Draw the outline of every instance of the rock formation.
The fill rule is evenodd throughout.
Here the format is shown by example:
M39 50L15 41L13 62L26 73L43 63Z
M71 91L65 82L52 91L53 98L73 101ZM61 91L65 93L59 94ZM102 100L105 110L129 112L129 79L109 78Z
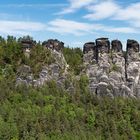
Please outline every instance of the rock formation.
M33 47L35 47L35 41L34 41L28 37L26 38L22 38L21 41L23 51L25 56L28 58L30 57L30 52Z
M84 53L84 57L83 58L85 66L85 71L87 75L89 78L89 86L90 92L97 95L98 96L108 96L112 97L116 96L133 97L139 97L140 95L140 87L139 89L140 83L140 64L139 49L139 45L137 41L133 40L128 40L127 43L127 48L126 55L124 55L122 48L122 43L118 40L113 40L110 47L110 41L106 38L98 38L100 39L96 39L96 44L92 43L93 44L94 44L92 48L91 47L87 47L87 42L84 46L84 50L83 48ZM88 58L90 58L90 62L94 61L95 55L96 57L96 62L98 63L93 63L87 64L87 62L89 62ZM84 51L87 50L89 51Z
M67 78L67 74L68 74L67 70L69 66L66 61L64 57L62 52L61 51L64 46L65 45L61 42L57 40L48 40L48 41L43 43L43 47L47 47L47 49L49 49L51 54L54 59L54 62L50 64L42 66L41 70L38 74L38 78L35 78L33 72L32 73L32 68L30 66L24 65L20 66L17 73L17 78L16 82L18 86L19 85L23 84L27 86L34 86L36 87L44 85L47 82L53 80L55 80L59 87L64 85L65 81ZM51 46L52 43L55 46Z
M84 67L80 74L86 74L89 79L89 89L90 93L99 96L108 96L112 98L121 96L126 97L134 97L132 98L140 97L140 64L139 47L139 43L134 40L127 40L127 48L125 53L122 48L123 48L122 43L118 40L114 40L110 43L109 38L99 38L92 42L88 42L84 44L83 51L83 63ZM55 60L53 63L43 67L39 74L38 78L34 78L30 67L25 65L21 66L18 71L17 84L24 83L27 85L39 86L43 85L48 81L55 80L58 85L63 87L67 90L74 91L74 87L72 83L67 87L64 86L65 81L67 78L67 74L69 74L67 70L69 66L68 66L66 61L63 55L62 50L64 46L64 43L57 40L50 39L50 40L43 42L42 45L50 50L52 55ZM32 44L25 42L26 46ZM77 77L72 77L75 78Z
M139 96L140 92L139 94L138 88L139 90L140 74L140 64L139 49L139 45L137 41L133 40L128 40L127 42L127 46L126 61L126 79L129 87L135 96Z
M117 40L113 40L111 43L112 48L112 52L122 52L122 45L121 41Z
M45 41L41 44L44 46L48 48L53 50L60 51L64 48L64 43L59 41L56 39L50 39L47 41Z
M88 64L91 63L96 62L96 53L94 52L96 52L95 48L96 50L95 43L93 42L87 42L89 43L85 43L83 50L84 56L83 61Z

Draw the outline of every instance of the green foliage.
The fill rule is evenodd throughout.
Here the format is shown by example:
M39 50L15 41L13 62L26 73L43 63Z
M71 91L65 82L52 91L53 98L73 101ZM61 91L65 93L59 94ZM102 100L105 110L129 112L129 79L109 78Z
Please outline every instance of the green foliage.
M52 55L51 54L50 50L49 50L44 47L43 47L39 44L37 44L36 47L32 48L29 60L28 58L24 57L23 62L24 64L29 65L32 69L33 74L34 72L35 78L41 70L43 66L48 65L54 62L55 61Z
M119 67L115 64L113 64L111 68L111 71L114 71L118 72L119 71Z
M88 93L88 87L89 81L87 76L86 75L82 75L80 78L79 83L81 92L79 92L85 94Z
M0 36L0 140L50 140L112 140L116 140L133 139L140 140L140 99L131 99L117 98L113 99L107 98L98 98L88 92L88 83L89 81L87 75L81 75L79 79L74 81L73 82L75 88L73 93L69 93L63 89L57 86L54 80L49 82L44 86L39 88L21 86L16 88L14 82L15 81L17 69L21 64L25 64L30 65L35 75L39 72L41 67L45 64L46 65L53 63L54 59L51 55L50 51L44 48L38 43L36 47L31 51L31 56L30 61L24 57L23 52L21 48L20 39L17 41L13 36L8 36L7 41ZM63 50L66 59L71 69L75 74L79 74L82 63L82 51L79 49L74 49L66 48ZM65 81L65 87L68 88L72 80L70 77ZM31 40L33 38L27 37ZM113 70L117 70L114 67Z
M30 66L35 77L39 75L38 74L42 68L42 66L51 64L52 63L55 61L52 55L51 54L50 50L46 49L46 48L41 46L40 43L37 43L35 47L33 47L31 51L30 58L28 58L24 55L23 51L24 52L21 44L21 40L33 40L33 38L29 36L26 36L22 38L16 39L16 38L12 36L8 36L6 40L1 37L0 38L0 75L4 75L6 77L12 76L14 77L16 73L18 68L23 64L29 65Z
M66 60L70 67L71 72L73 69L74 73L74 74L78 75L80 72L81 71L83 62L82 59L83 54L81 49L79 48L64 48L63 51L64 56Z
M139 139L140 117L140 108L139 99L128 99L118 98L114 99L106 98L98 98L88 93L88 91L83 89L86 88L88 81L87 77L84 74L80 79L80 83L77 83L77 88L81 89L78 96L77 90L72 94L67 93L64 89L59 88L54 81L49 82L46 86L39 88L26 88L26 90L18 87L16 88L7 88L7 90L3 90L2 83L0 83L1 90L0 97L0 139L4 140L8 140L29 139L37 139L41 140L52 139L63 139L79 139L88 140L105 139L119 140L128 139ZM6 96L2 95L6 94Z

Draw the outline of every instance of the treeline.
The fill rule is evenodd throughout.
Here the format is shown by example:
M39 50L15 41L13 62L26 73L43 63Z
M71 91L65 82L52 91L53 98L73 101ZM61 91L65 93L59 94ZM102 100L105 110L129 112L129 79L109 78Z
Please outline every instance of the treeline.
M42 46L41 42L38 42L34 41L36 45L35 46L31 51L31 55L30 59L28 59L24 56L21 42L23 39L26 40L33 40L33 38L29 36L25 36L21 38L16 38L12 36L7 36L7 39L4 38L0 36L0 72L1 74L4 70L6 74L10 72L9 71L13 74L17 72L17 68L21 65L24 64L29 65L32 69L32 70L35 75L36 76L41 69L43 65L45 65L50 64L54 62L54 58L51 55L50 51L46 49ZM63 53L66 60L70 67L69 71L70 71L77 75L79 74L82 67L82 56L83 54L81 49L79 48L73 48L65 47L62 52ZM7 70L8 72L6 72Z
M65 58L67 62L70 66L70 71L73 71L75 75L81 74L79 73L81 72L83 65L82 66L83 63L83 53L81 49L79 48L72 48L66 47L63 49L63 53Z
M22 86L15 86L15 81L17 72L17 68L22 64L26 64L31 66L35 74L38 73L40 67L45 64L53 63L53 58L51 58L50 52L45 50L38 41L37 46L32 51L30 59L26 59L23 54L21 47L20 39L17 39L9 35L7 39L0 37L0 140L69 140L130 140L140 139L140 99L131 99L117 98L113 99L107 98L99 98L89 93L88 88L88 78L83 74L78 81L74 79L74 89L73 93L70 93L64 89L57 86L57 84L53 81L48 82L45 86L38 88ZM80 70L82 66L82 52L79 48L73 49L69 48L65 48L63 52L67 62L70 66L70 71L73 71L75 75L79 74ZM67 84L69 79L64 83Z
M117 98L113 99L107 98L98 98L93 95L88 93L86 86L86 81L82 78L79 83L75 81L75 90L71 95L63 89L57 87L54 81L49 82L46 86L37 89L29 87L22 87L12 88L9 83L6 83L6 81L1 81L0 86L1 91L0 94L0 140L46 140L51 139L68 140L130 140L128 139L136 140L140 139L140 99L127 99ZM85 85L82 84L85 83Z

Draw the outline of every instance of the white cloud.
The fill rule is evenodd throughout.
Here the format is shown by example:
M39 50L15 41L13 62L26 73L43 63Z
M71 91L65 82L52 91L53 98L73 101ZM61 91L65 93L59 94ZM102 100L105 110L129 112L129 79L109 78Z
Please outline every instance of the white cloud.
M138 27L140 27L140 2L132 4L125 8L120 9L117 13L116 16L115 14L113 20L119 20L128 22L131 26Z
M48 4L50 3L46 4L28 4L22 3L24 4L1 4L0 7L4 8L2 7L6 8L4 7L17 8L29 8L27 7L32 8L42 8L55 7L62 7L67 6L67 4L61 3L56 4L54 3Z
M138 3L132 4L125 8L120 9L117 13L117 14L114 19L119 20L140 20L140 13L139 15L140 11L140 2Z
M97 24L92 24L80 22L78 22L70 20L61 19L58 19L54 20L48 23L48 30L56 32L62 34L69 33L67 34L81 35L87 33L93 33L93 28L95 28L97 30L102 28L101 25Z
M128 27L119 27L107 26L100 24L93 24L81 22L78 22L70 20L61 19L57 19L55 20L54 20L48 23L48 28L47 30L55 32L61 34L69 34L78 35L93 34L93 33L95 34L99 32L104 32L121 33L139 33L139 31L134 28Z
M0 20L0 33L5 34L21 35L30 34L32 32L44 30L46 27L47 26L43 24L38 22L34 22L18 21L12 21L4 20Z
M70 2L70 6L65 8L60 12L57 14L65 14L72 13L79 9L89 5L92 3L96 2L98 0L67 0Z
M86 18L92 20L99 20L103 19L108 18L114 15L120 8L117 4L112 1L108 1L110 0L106 1L93 5L88 6L87 8L90 13L91 11L91 13L84 16L84 18Z
M91 20L100 20L104 19L111 20L122 21L128 24L128 26L138 28L140 27L140 2L135 3L131 4L130 4L127 6L120 5L114 0L108 0L106 1L101 1L95 4L93 4L89 6L87 6L87 11L88 9L89 14L85 15L84 18ZM124 32L126 30L125 28ZM127 30L128 32L128 29Z
M136 28L126 27L104 27L104 29L103 30L107 32L120 33L127 33L125 34L130 33L140 33L140 30L134 29Z
M6 34L15 35L27 35L27 34L31 35L35 32L46 31L50 31L56 33L58 33L64 35L69 34L77 36L82 35L97 34L101 34L101 32L121 33L140 33L140 30L136 29L137 28L125 27L120 27L106 26L102 24L96 24L84 22L79 22L71 20L59 19L55 19L46 24L38 22L34 22L18 21L0 20L0 34L3 34L8 35Z

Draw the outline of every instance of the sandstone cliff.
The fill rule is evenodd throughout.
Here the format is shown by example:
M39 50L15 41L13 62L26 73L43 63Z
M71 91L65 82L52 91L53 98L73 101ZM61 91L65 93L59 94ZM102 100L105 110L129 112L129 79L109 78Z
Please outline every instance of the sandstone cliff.
M99 38L92 42L88 42L84 44L83 51L83 68L81 71L80 75L76 76L73 75L72 79L79 80L81 75L87 75L89 80L89 84L88 88L91 94L94 94L98 96L108 96L113 98L117 96L130 97L137 98L135 97L140 97L140 64L139 47L139 43L134 40L127 40L127 49L124 53L122 43L118 40L114 40L111 42L106 38ZM65 88L64 84L70 72L68 70L69 66L66 61L63 55L62 51L64 47L64 43L57 40L50 39L50 40L43 42L42 46L50 50L51 54L54 59L54 62L48 65L44 65L41 69L40 73L38 74L38 78L34 78L30 66L22 65L19 69L19 75L17 78L17 84L24 83L28 85L39 86L44 85L48 81L55 80L59 86L61 86ZM74 87L72 83L66 89L73 89ZM30 51L26 55L30 60ZM25 42L24 45L25 47ZM20 75L25 75L23 76Z
M83 73L85 72L89 78L89 86L90 92L97 95L98 96L108 96L112 97L116 96L135 97L139 97L140 95L140 64L139 49L139 45L137 41L133 40L127 40L127 47L126 54L123 52L122 47L122 43L118 40L113 40L110 45L109 39L105 38L100 38L96 40L96 43L92 42L86 43L84 46L83 52L84 54L83 59L85 67L84 71L83 69Z

